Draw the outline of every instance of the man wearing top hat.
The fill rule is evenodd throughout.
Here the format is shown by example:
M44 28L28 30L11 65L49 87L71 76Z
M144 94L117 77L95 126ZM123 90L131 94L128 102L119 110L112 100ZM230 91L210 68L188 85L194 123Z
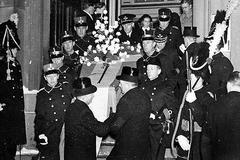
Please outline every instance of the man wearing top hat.
M130 42L131 45L136 45L141 42L141 30L140 30L136 28L134 22L134 18L137 16L133 14L124 14L119 16L119 21L120 25L115 31L116 36L118 37L121 43L128 42ZM120 32L120 36L119 34Z
M88 35L87 32L88 28L87 17L85 16L81 16L81 15L79 16L74 18L74 24L75 36L74 34L75 42L75 50L79 50L79 55L83 56L86 51L88 50L88 46L90 45L95 46L94 37L92 35Z
M19 39L10 36L8 43L9 47L1 46L0 55L0 66L1 70L0 71L0 160L14 160L16 155L17 145L22 145L26 143L26 134L24 110L24 100L23 87L22 74L21 67L19 62L16 58L18 50L20 49L19 45L20 43ZM15 26L14 22L8 21L6 25L10 23L14 23L8 26L11 30L13 26Z
M151 150L152 160L155 160L160 158L163 159L165 154L165 149L170 146L170 136L173 132L172 131L172 126L171 122L175 116L176 115L177 107L178 104L176 99L173 93L171 86L169 86L168 82L164 80L161 76L161 64L160 60L156 57L151 59L147 62L147 75L149 79L150 80L140 87L149 95L151 103L150 127L151 145Z
M72 98L71 93L71 88L68 82L58 82L59 76L59 71L56 64L49 63L43 66L44 72L44 77L47 82L43 88L41 88L37 94L36 103L36 110L35 108L36 116L34 122L35 140L37 143L37 147L40 153L40 160L46 159L51 160L59 160L59 149L60 137L62 129L64 122L64 118L67 107L69 106Z
M81 68L80 59L79 50L74 50L75 41L74 37L70 31L65 31L61 39L61 43L62 43L64 57L63 62L65 64L73 70L74 70L77 75L78 75L77 78L80 74Z
M162 8L158 10L158 13L159 25L155 26L156 29L155 34L155 35L159 35L159 34L163 35L167 35L167 41L166 46L173 49L177 49L179 53L180 52L179 47L184 44L181 32L181 28L180 30L177 26L170 24L170 22L172 17L171 15L172 13L170 9L166 8Z
M96 136L104 136L108 134L109 130L110 122L112 121L113 117L111 113L109 118L103 122L98 121L94 116L88 105L91 103L94 96L94 92L97 90L96 86L91 84L91 79L87 77L82 77L75 80L73 84L73 91L74 99L69 107L68 107L65 118L65 160L96 160ZM97 107L99 106L94 106Z
M150 160L151 158L150 154L149 123L149 119L151 108L151 104L150 100L148 96L141 88L137 87L138 79L138 71L136 68L132 68L124 65L121 75L116 77L120 82L120 87L123 94L116 107L116 112L114 120L111 125L110 132L116 140L115 145L110 154L107 158L107 160L123 160L127 159L136 160Z

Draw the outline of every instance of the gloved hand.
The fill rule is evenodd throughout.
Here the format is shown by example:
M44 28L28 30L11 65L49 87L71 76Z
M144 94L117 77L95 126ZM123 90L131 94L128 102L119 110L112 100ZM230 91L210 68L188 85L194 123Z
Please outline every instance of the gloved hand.
M190 146L189 141L185 136L181 135L180 134L177 138L177 140L179 144L184 151L186 151L190 150Z
M0 110L1 112L4 108L3 107L7 105L4 103L0 103Z
M196 95L194 91L192 89L192 91L187 93L186 97L186 101L190 103L194 102L197 98L196 99Z
M40 142L41 140L40 144L43 145L47 145L48 143L48 139L45 134L40 134L39 136Z

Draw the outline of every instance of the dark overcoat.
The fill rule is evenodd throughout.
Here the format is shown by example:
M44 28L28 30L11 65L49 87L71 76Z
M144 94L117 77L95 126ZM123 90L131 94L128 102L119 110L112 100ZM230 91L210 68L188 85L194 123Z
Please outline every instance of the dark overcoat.
M10 78L11 79L7 80L7 65L8 67L7 59L3 58L5 59L0 60L0 102L1 104L5 104L2 111L0 111L0 134L1 140L6 139L10 140L13 144L25 144L26 142L25 122L24 109L24 101L23 88L22 75L20 63L15 59L14 61L10 60L9 65Z
M76 100L71 104L67 110L65 118L65 152L64 157L65 155L65 160L96 160L96 136L105 136L109 131L109 124L111 120L110 119L112 118L108 118L105 122L99 122L94 116L92 112L89 108L87 104L82 101L78 100Z
M107 160L150 160L150 148L149 125L149 120L151 105L148 95L140 88L134 88L127 92L120 100L117 106L116 114L115 119L111 126L111 133L116 139L115 145L110 154L107 158Z

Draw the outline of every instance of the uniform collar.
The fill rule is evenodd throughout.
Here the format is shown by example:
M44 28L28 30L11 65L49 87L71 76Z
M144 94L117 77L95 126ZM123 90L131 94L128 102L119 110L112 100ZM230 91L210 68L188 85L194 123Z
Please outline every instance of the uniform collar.
M45 86L44 89L47 93L50 93L54 88L58 88L62 86L62 84L61 83L57 83L54 87L51 87L48 85Z

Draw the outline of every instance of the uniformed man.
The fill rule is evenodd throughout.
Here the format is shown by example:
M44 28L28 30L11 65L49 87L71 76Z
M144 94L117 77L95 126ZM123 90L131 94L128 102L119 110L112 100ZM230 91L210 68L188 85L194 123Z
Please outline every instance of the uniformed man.
M115 31L115 35L119 38L120 42L121 43L128 42L132 45L136 45L141 42L141 30L136 28L134 25L134 18L137 16L133 14L124 14L119 16L119 20L120 26ZM119 34L121 35L118 35Z
M36 106L36 116L34 122L35 136L35 140L37 143L37 147L40 152L40 160L45 160L43 159L52 160L59 160L59 150L60 136L64 122L64 118L66 110L70 103L72 98L71 94L71 90L68 82L58 82L59 76L59 71L56 64L51 64L44 65L44 77L47 83L44 87L40 89L37 95Z
M212 92L208 92L206 85L208 81L210 75L208 67L205 63L209 55L208 46L204 43L200 43L199 48L194 54L191 61L190 66L191 70L190 79L189 89L186 95L186 101L182 109L181 118L177 120L179 120L179 126L177 132L177 141L180 147L178 147L178 158L176 158L180 160L185 159L191 159L195 160L201 159L202 155L201 156L200 148L202 137L202 128L206 125L207 121L207 116L209 109L209 107L214 101ZM197 67L199 69L193 69Z
M150 116L150 130L151 148L152 160L155 160L164 159L165 151L166 147L170 147L170 141L173 129L173 125L172 123L176 114L177 110L177 106L178 104L176 99L174 96L173 89L169 86L168 82L164 80L161 76L161 64L160 60L156 57L157 58L151 58L147 63L147 75L150 81L149 81L142 86L140 87L149 95L150 99L152 108L152 112Z
M116 107L116 114L112 123L110 127L110 131L112 135L116 138L116 143L110 154L107 158L107 160L127 159L136 160L151 160L150 153L149 126L149 117L151 108L151 104L148 96L141 88L137 87L138 79L138 71L136 68L132 68L127 66L123 67L121 75L116 77L120 82L120 86L122 90L123 95L119 101Z
M63 50L64 58L63 63L65 64L76 72L78 76L80 73L81 68L80 59L79 50L74 50L75 40L73 34L69 31L65 31L61 39Z
M16 58L17 50L18 52L18 48L15 44L10 44L10 48L6 51L5 49L1 50L0 67L1 68L0 73L0 105L1 103L0 112L0 160L14 160L17 148L17 145L21 145L26 143L25 123L24 110L24 99L23 90L22 73L20 64Z
M74 37L75 39L75 45L74 50L79 50L79 55L82 56L84 55L84 51L85 53L88 49L88 46L91 45L91 46L95 46L94 37L91 37L93 36L87 34L88 25L86 20L86 16L79 16L74 18L74 27L75 33L76 33Z
M54 63L56 65L59 70L60 74L59 72L59 81L62 82L66 81L70 83L71 85L76 77L76 72L66 64L63 63L64 57L64 55L60 48L56 46L56 47L51 48L50 51L50 58L53 64Z
M2 46L0 46L1 50L0 51L0 160L14 160L16 155L17 145L22 145L26 143L26 134L24 110L24 102L23 87L21 66L19 62L16 57L20 48L20 41L18 37L17 30L17 22L11 21L13 20L8 20L0 25L0 37ZM18 16L14 14L10 16ZM14 20L18 21L17 17ZM7 30L7 25L8 27L9 30Z
M179 47L184 44L181 32L181 29L173 25L170 25L171 15L171 10L167 8L162 8L158 10L159 20L159 25L155 26L156 29L155 34L155 35L159 35L159 34L163 35L167 35L167 41L166 46L173 49L177 49L181 57L182 55L180 52Z

